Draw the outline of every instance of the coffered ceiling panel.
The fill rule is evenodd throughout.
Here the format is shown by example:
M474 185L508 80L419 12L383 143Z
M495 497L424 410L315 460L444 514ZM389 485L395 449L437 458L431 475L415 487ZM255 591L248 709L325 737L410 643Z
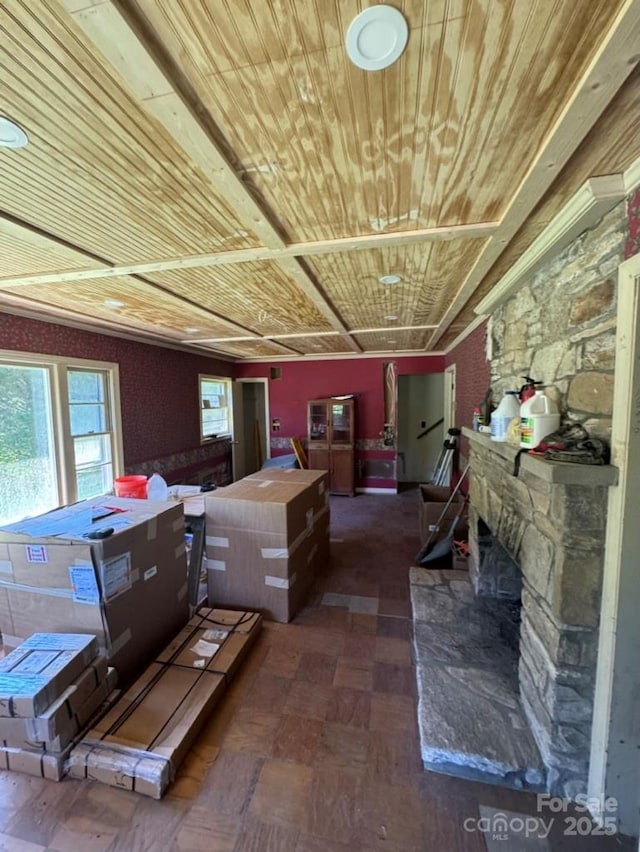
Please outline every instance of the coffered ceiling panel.
M428 332L398 330L391 327L387 330L382 332L356 335L357 342L366 353L381 352L410 351L419 353L423 350L428 339Z
M197 347L215 354L220 353L237 358L272 358L280 356L293 355L297 354L295 350L284 347L272 341L258 340L252 341L211 343L211 345L201 344Z
M257 188L270 209L275 210L287 236L294 241L494 220L503 213L513 188L525 174L566 97L593 54L621 0L591 0L587 16L584 4L555 0L530 0L504 4L494 0L396 4L407 14L411 35L403 60L382 73L366 73L351 64L344 50L344 33L361 4L353 3L231 0L216 5L199 0L177 4L143 0L140 10L171 56L181 56L183 70L217 124L245 179Z
M77 313L84 320L102 321L123 329L138 330L162 335L173 340L182 340L192 335L218 337L237 335L238 331L195 304L166 293L150 284L131 278L118 277L100 281L59 283L54 286L46 285L27 285L4 292L2 297L13 300L9 304L31 303L40 309L45 305Z
M160 255L236 248L255 244L255 240L221 197L217 197L189 158L142 109L60 7L55 2L12 0L2 3L0 21L0 111L19 120L29 133L31 143L21 152L4 152L0 158L1 209L28 223L113 262L141 260Z
M153 273L150 277L168 290L178 295L185 296L205 308L226 316L233 316L235 322L262 335L308 331L331 331L330 324L295 282L276 262L248 262L225 266L221 265L202 268Z
M392 5L406 17L408 46L394 65L372 73L355 66L346 54L346 33L355 16L376 3L359 0L0 0L0 116L18 122L29 138L25 148L0 148L0 309L19 311L241 359L440 351L476 320L475 307L593 176L633 174L640 156L637 116L640 105L640 0L400 0ZM401 277L395 286L378 283L385 274Z
M397 317L392 322L402 325L437 325L448 302L449 295L455 292L462 282L463 273L484 244L485 240L469 239L425 243L416 245L320 256L306 259L314 277L323 282L324 291L351 329L376 328L386 324L388 316ZM401 277L400 283L384 286L379 279L390 274Z
M0 220L0 282L3 277L53 271L61 269L86 269L96 265L94 260L62 245L49 245L47 241L25 231L19 236L14 229L7 228L4 234Z

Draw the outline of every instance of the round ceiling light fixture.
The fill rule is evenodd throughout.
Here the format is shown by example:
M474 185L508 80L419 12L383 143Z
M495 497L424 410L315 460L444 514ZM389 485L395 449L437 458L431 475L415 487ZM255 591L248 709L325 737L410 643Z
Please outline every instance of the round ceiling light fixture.
M368 8L357 15L348 28L346 38L347 55L356 66L366 71L376 71L384 69L394 63L402 55L408 40L408 24L402 13L393 7L385 4L380 4Z
M185 333L189 334L193 334L197 333L201 331L201 329L197 327L188 327L186 328L185 329Z
M4 147L17 149L24 147L28 144L28 137L24 130L14 122L5 116L0 116L0 147Z
M396 321L398 320L398 316L396 315L385 315L384 318L387 321Z
M121 308L125 306L125 302L115 299L105 299L104 302L105 306L115 309Z
M378 280L380 284L387 285L395 285L401 282L402 278L396 274L389 274L381 276Z

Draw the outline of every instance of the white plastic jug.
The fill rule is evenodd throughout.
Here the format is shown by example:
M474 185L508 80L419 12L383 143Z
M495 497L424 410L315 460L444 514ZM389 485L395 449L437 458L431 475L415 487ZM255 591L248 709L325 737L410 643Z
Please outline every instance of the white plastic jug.
M147 488L147 499L155 501L168 501L168 486L166 481L160 474L155 473L148 479Z
M535 449L544 437L558 429L560 422L560 415L555 405L546 395L543 390L536 390L535 395L523 402L520 408L521 436L520 447L527 449Z
M518 398L518 392L514 390L512 391L507 391L496 410L491 414L491 440L499 442L503 442L507 440L507 432L509 425L513 419L519 417L520 413L520 404Z

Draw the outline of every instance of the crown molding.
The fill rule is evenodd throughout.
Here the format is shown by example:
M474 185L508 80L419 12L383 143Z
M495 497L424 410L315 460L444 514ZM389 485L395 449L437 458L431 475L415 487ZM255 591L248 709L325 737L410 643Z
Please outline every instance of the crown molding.
M591 178L587 180L501 279L497 283L490 293L475 306L474 312L479 315L485 315L492 312L516 291L525 277L529 275L553 254L557 253L568 245L586 230L595 226L603 216L627 196L626 173Z
M640 156L624 171L624 181L625 191L628 196L630 194L640 187Z

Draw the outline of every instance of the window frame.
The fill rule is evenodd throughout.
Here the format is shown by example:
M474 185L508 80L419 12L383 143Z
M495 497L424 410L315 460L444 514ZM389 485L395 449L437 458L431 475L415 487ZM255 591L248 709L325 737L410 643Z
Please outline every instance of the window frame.
M233 381L230 377L218 376L200 373L198 376L198 399L199 419L200 441L202 445L210 443L221 438L233 438ZM209 435L205 435L204 430L203 414L204 410L202 387L203 381L207 381L221 383L226 388L227 394L227 419L228 431L222 433L218 433L214 436Z
M0 349L0 366L35 367L48 371L53 435L53 446L59 506L68 505L78 501L74 447L74 437L71 433L70 411L67 374L69 370L83 370L103 373L105 378L106 412L110 428L106 431L110 438L113 478L121 476L124 470L124 463L119 368L118 363L43 354Z

